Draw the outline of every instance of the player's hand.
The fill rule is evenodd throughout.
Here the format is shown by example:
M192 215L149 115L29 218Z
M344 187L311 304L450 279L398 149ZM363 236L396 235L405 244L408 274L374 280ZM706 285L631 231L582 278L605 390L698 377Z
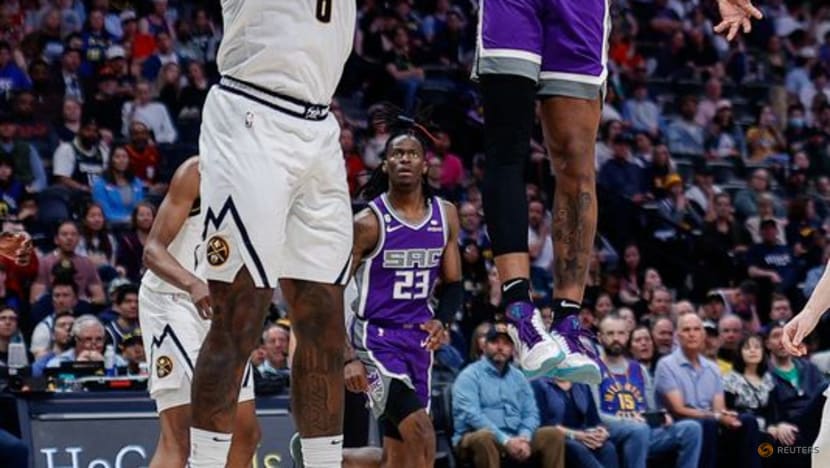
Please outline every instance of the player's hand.
M750 0L718 0L718 5L722 20L719 24L714 27L714 31L720 35L726 32L727 40L732 41L742 29L744 33L749 33L752 28L750 19L761 19L763 15L760 10L753 6Z
M354 393L366 393L369 389L368 380L364 364L360 360L355 360L344 365L344 377L347 390Z
M783 330L782 341L782 345L787 352L794 356L801 356L805 355L807 351L803 341L813 330L816 326L820 318L820 314L816 314L809 310L803 310L787 323Z
M424 323L420 326L421 330L428 332L430 334L421 345L430 351L434 351L440 348L444 330L444 325L438 320L434 319Z
M33 248L30 236L26 232L11 233L5 232L0 235L0 256L14 261L16 265L23 266L28 265Z
M211 301L207 284L203 281L200 280L193 283L189 288L189 292L191 300L196 307L200 317L205 320L211 319L213 314Z

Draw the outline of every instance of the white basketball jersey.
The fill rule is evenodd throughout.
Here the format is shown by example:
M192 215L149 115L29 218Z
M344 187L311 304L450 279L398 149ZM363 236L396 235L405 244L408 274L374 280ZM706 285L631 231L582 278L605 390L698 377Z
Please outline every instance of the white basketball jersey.
M187 270L200 279L205 279L205 254L199 250L202 244L203 217L200 213L198 198L189 216L167 248L168 252ZM147 287L157 292L170 293L188 293L163 280L148 268L142 278L142 287Z
M219 73L311 104L328 105L340 80L345 63L352 49L356 17L356 0L222 0L222 6L225 30L217 58Z

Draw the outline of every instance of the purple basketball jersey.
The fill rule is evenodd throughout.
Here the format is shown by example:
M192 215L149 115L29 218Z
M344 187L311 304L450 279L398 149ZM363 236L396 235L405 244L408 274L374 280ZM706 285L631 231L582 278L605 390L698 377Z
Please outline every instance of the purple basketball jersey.
M401 216L397 215L384 194L371 201L369 205L379 220L379 235L377 247L361 264L355 276L359 292L356 314L359 319L399 324L420 324L433 318L434 312L430 303L435 283L440 275L442 257L449 233L441 200L435 196L429 200L429 215L416 226L407 222Z

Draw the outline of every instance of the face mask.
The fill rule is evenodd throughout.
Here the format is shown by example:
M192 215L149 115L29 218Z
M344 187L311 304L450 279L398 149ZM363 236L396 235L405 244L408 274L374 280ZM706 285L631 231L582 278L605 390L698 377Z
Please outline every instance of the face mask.
M799 129L804 128L805 124L805 122L803 118L790 118L788 123L791 128Z

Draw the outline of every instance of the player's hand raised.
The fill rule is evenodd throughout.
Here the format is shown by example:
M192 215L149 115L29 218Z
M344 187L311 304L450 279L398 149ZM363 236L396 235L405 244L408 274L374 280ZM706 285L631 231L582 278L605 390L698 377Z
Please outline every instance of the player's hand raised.
M209 294L209 290L207 284L203 281L195 281L190 287L188 292L194 305L195 305L200 317L205 320L211 319L213 314L212 307L212 303Z
M369 387L365 367L361 361L357 360L353 360L344 366L344 377L347 390L354 393L363 393L368 391Z
M430 334L421 345L430 351L434 351L440 348L443 339L444 327L443 322L434 319L424 323L419 327L426 332Z
M750 0L718 0L718 4L722 20L719 24L714 27L714 31L719 34L725 33L729 41L733 40L742 29L744 33L749 33L752 28L750 19L762 19L763 15L760 10L753 6Z
M806 354L806 347L803 343L804 338L810 334L817 325L820 315L807 310L803 310L786 324L783 330L782 339L782 345L787 352L794 356L802 356Z

